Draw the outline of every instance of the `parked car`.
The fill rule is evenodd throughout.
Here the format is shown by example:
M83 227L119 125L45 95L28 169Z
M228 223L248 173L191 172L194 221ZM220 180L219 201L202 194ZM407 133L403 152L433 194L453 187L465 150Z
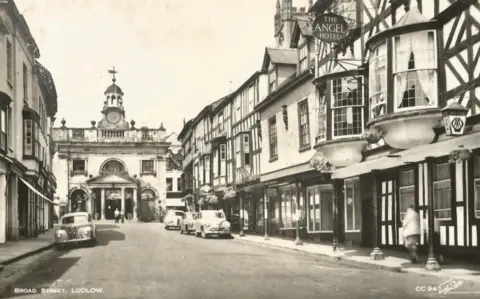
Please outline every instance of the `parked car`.
M195 233L197 237L202 235L202 238L206 238L210 236L214 236L231 238L231 229L230 222L226 221L225 215L222 211L214 210L204 210L199 212L196 220L195 221Z
M85 212L76 212L72 213L69 213L61 217L60 221L60 225L59 229L55 232L55 246L59 249L63 249L66 245L75 244L85 244L90 246L94 246L97 241L97 232L96 227L89 213Z
M180 222L180 232L181 234L186 233L187 235L195 231L195 221L197 218L198 213L194 212L185 212Z
M168 210L164 220L165 225L165 229L168 230L173 228L178 229L180 229L180 222L184 214L184 212L180 210Z

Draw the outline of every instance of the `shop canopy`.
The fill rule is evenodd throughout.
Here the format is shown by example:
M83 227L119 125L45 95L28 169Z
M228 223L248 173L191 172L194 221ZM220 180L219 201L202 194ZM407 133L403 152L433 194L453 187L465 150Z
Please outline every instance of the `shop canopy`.
M35 188L29 183L20 177L18 178L31 190L39 196L41 197L52 204L57 205L59 204L55 203L50 199L49 199L45 196L39 191Z

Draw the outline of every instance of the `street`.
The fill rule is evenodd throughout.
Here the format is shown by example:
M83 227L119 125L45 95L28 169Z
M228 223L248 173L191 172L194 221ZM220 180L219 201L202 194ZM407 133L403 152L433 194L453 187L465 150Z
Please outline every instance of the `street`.
M85 296L91 298L229 298L417 298L438 298L438 292L417 291L422 286L437 286L446 280L442 278L376 270L363 270L336 261L241 243L235 240L217 239L204 239L183 235L176 231L166 231L161 223L146 223L117 224L98 224L98 245L93 248L77 248L62 251L52 250L44 255L49 257L8 289L9 294L2 294L6 298L77 298ZM455 291L480 291L480 287L466 282ZM478 294L458 294L448 293L445 298L475 298ZM61 293L40 294L42 287L45 291ZM38 294L25 294L34 291Z

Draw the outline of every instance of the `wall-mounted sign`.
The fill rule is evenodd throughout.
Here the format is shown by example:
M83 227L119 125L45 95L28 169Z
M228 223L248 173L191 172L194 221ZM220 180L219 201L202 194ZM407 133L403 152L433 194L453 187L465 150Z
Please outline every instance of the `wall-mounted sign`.
M463 135L464 133L468 111L468 109L457 102L453 102L442 110L443 117L446 134L448 136L456 136Z
M326 43L334 43L338 42L347 36L348 32L348 25L346 21L342 16L332 13L328 13L320 15L316 18L313 24L313 35L318 39Z

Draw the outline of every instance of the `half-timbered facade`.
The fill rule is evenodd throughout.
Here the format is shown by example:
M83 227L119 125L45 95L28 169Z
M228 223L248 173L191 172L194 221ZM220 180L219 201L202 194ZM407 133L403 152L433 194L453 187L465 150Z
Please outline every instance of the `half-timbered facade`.
M478 133L479 85L479 24L480 2L475 0L389 1L366 1L356 1L357 22L343 42L333 47L327 47L320 59L314 82L321 97L325 96L325 121L327 129L324 141L317 140L316 147L335 168L332 177L336 192L335 242L345 243L356 242L376 248L372 254L372 258L382 258L381 247L393 248L403 246L401 230L403 216L408 206L413 205L420 215L421 235L420 244L427 245L434 228L438 227L443 252L475 253L478 239L478 203L476 187L478 152L480 145ZM452 103L457 103L469 110L464 134L451 136L458 127L445 127L441 111ZM317 1L312 10L319 14L329 9L327 1ZM345 192L339 192L343 186Z

